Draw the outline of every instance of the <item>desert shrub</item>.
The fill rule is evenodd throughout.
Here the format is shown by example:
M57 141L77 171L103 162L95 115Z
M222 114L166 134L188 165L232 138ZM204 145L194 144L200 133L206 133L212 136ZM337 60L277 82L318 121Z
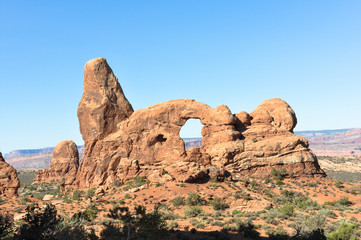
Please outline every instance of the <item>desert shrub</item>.
M323 204L325 205L334 206L347 206L351 204L351 203L348 198L349 197L342 197L342 198L336 201L327 201Z
M319 211L314 215L301 215L299 214L297 215L294 223L292 223L292 227L296 230L297 234L296 235L301 239L318 239L316 238L311 238L311 236L319 236L323 235L323 230L322 230L326 223L327 219L327 216L331 213L325 209L323 209ZM319 238L322 239L324 238Z
M351 204L348 197L342 197L338 202L340 205L345 206L350 205Z
M281 180L277 180L275 184L278 186L284 185L285 183Z
M179 226L178 222L177 222L173 220L172 220L168 222L167 227L171 229L176 228Z
M330 240L340 240L338 239L347 240L359 239L355 236L358 226L355 224L349 223L347 222L343 222L337 230L332 232L327 235L327 239Z
M199 229L203 229L205 226L205 224L200 221L196 219L192 219L189 221L191 225L192 225L196 228Z
M180 217L177 213L176 215L173 211L167 211L165 212L161 212L162 218L165 220L172 220L181 218L181 215Z
M13 218L9 215L0 215L0 239L4 239L10 235L13 231L12 230L13 222Z
M24 223L20 226L18 235L18 239L23 240L43 240L54 239L55 234L59 223L61 219L58 217L56 209L54 205L48 204L46 206L43 210L36 204L26 207L26 214L24 218Z
M203 211L200 207L196 206L191 206L187 207L184 211L185 217L195 217L202 213Z
M255 227L253 223L249 221L247 221L237 220L236 223L237 229L239 234L243 236L249 238L247 237L254 239L252 238L257 238L259 237L259 233L257 232Z
M166 239L167 235L166 227L166 223L163 219L157 208L152 212L147 213L145 207L141 206L135 206L134 212L130 212L128 207L119 206L115 206L108 215L110 218L121 222L122 226L118 229L115 224L109 223L105 223L105 229L101 233L101 239L123 239L146 240L161 240Z
M302 210L311 209L319 209L320 207L320 205L315 201L308 197L304 196L300 196L295 199L295 204L298 209L304 209Z
M127 185L122 189L125 191L130 190L128 189L139 187L143 185L148 183L148 182L145 177L141 176L136 176L138 177L133 178L133 180L126 183L125 185Z
M196 193L194 193L190 192L189 194L188 192L188 196L185 201L186 205L192 206L201 205L202 205L203 202L200 196Z
M254 199L249 195L251 194L242 194L242 197L243 199L248 201Z
M72 202L71 198L70 200L68 196L64 196L63 198L63 202L66 203L71 203Z
M32 202L31 201L28 197L23 197L25 198L21 198L21 203L24 204L28 202Z
M254 180L250 181L249 186L252 188L257 188L259 186L256 180L252 179Z
M229 208L229 205L226 203L220 198L216 197L215 199L210 201L210 205L212 205L213 209L216 210L226 210L224 209Z
M71 219L72 221L77 222L83 221L92 222L97 216L98 211L97 207L93 204L89 205L84 211L80 211L74 214Z
M94 229L90 229L89 233L84 227L84 222L81 220L66 219L64 219L58 226L59 231L58 232L55 236L55 240L69 240L73 239L80 240L95 240L99 238L94 234Z
M269 177L265 177L264 180L265 183L267 184L272 182L272 181Z
M93 204L89 205L83 212L83 215L85 219L86 220L90 221L90 222L94 220L97 216L98 210L95 204Z
M86 198L92 198L95 194L96 188L92 188L88 190L86 196Z
M232 216L238 216L244 213L236 209L232 211Z
M182 205L184 205L184 201L182 197L179 196L170 201L174 207L178 207Z
M278 210L281 214L289 217L294 216L294 208L292 204L288 203L286 203L286 204L278 209Z
M119 180L115 180L113 184L114 184L115 187L119 187L121 184Z
M75 190L73 191L72 200L81 200L82 196L84 195L84 191L79 190Z
M344 186L342 184L344 183L341 181L336 181L335 185L337 188L341 188Z
M279 171L274 168L272 168L271 173L271 174L275 180L281 180L286 176L287 172L285 168L283 168Z
M232 231L237 232L237 230L238 230L236 225L230 225L226 224L228 225L224 225L222 229L222 231L228 232L226 231Z
M274 230L273 229L272 233L269 233L269 239L274 240L278 240L289 239L289 237L285 230L280 226L279 226Z

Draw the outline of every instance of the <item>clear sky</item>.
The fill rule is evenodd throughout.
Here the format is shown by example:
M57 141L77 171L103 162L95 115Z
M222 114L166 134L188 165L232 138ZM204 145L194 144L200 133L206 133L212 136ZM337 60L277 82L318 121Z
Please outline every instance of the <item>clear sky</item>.
M226 103L234 114L243 110L250 112L265 99L279 97L287 101L296 112L298 119L296 130L313 130L361 127L361 1L318 0L248 1L175 0L171 1L146 0L124 1L26 1L1 0L0 5L0 151L6 153L12 150L53 146L61 140L72 139L78 144L82 144L77 117L77 107L83 91L83 69L86 62L92 58L105 57L112 68L134 109L144 108L149 105L180 98L192 98L214 107ZM190 131L182 136L191 137L200 133Z

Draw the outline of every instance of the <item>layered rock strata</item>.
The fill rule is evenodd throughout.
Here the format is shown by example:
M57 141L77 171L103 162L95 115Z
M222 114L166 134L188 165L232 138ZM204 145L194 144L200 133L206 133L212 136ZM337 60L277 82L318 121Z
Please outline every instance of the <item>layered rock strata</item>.
M52 154L52 158L51 163L49 168L41 170L38 170L34 179L34 183L45 182L61 181L63 182L68 181L73 182L78 171L79 163L79 156L78 149L75 143L70 140L65 140L67 141L62 141L57 144Z
M277 98L264 101L251 113L243 112L232 114L229 108L224 105L212 108L205 104L189 99L178 99L150 106L145 109L133 110L105 59L99 58L90 61L85 65L84 84L84 93L79 105L78 114L81 132L84 140L86 149L76 177L73 182L68 182L68 186L83 188L95 187L102 185L112 185L116 180L123 182L138 176L146 176L149 180L158 182L173 180L185 182L192 182L215 178L221 180L227 177L238 178L245 176L263 177L270 175L272 168L279 169L284 168L294 176L311 176L315 175L324 176L324 172L320 168L316 157L310 150L306 139L292 133L297 122L295 113L285 101ZM202 146L185 150L184 142L179 135L180 128L191 118L199 119L203 125L202 132Z
M18 196L18 189L20 186L20 182L18 178L17 171L10 165L6 163L3 157L1 151L0 153L0 196L10 197L14 197Z

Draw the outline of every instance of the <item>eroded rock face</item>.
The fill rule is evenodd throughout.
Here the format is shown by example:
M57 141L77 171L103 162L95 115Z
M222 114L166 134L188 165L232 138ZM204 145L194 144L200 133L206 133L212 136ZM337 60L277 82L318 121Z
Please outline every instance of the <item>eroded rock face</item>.
M63 181L74 181L76 175L78 170L79 164L79 156L77 147L75 143L70 140L65 140L67 141L62 141L57 144L52 154L52 160L49 168L41 170L38 170L36 175L34 179L34 183L44 182Z
M20 187L20 183L16 170L10 165L6 163L3 157L1 151L0 154L0 196L12 197L16 197L18 192L18 188Z
M84 84L84 92L78 107L78 116L82 135L85 142L93 140L101 140L113 131L116 127L116 125L128 117L133 113L133 108L126 98L118 81L118 80L104 58L97 58L92 60L91 60L85 65Z
M82 133L86 149L75 180L70 185L81 188L86 188L113 184L116 179L122 182L129 180L139 175L146 176L155 181L166 181L173 180L187 182L199 181L210 178L224 179L228 177L237 178L246 175L252 175L256 177L263 177L269 175L272 169L285 168L295 176L316 175L324 175L318 164L316 156L308 149L308 141L304 138L293 134L293 130L297 122L295 114L291 107L284 101L280 99L271 99L263 102L250 114L243 111L237 114L232 114L228 107L224 105L214 108L191 99L179 99L158 104L132 112L132 108L126 99L115 77L103 58L89 61L85 67L84 88L84 94L79 106L78 114ZM189 118L199 119L203 125L202 132L202 148L195 147L185 150L184 143L179 134L180 129ZM110 101L107 94L115 91L118 88L121 101ZM103 84L105 79L111 79L112 85ZM94 74L95 69L104 69Z

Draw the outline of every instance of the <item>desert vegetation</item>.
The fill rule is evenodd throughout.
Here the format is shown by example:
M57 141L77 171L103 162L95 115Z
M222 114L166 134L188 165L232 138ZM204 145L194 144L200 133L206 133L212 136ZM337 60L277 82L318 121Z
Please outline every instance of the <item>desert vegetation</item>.
M141 176L123 184L115 183L113 187L101 190L94 188L85 190L75 189L66 191L62 190L57 182L50 183L30 184L29 172L20 172L19 177L22 181L18 199L1 198L0 235L2 239L332 239L359 239L361 235L361 187L359 183L321 178L289 178L290 174L285 170L272 170L271 176L263 179L248 179L220 182L213 180L200 184L178 183L174 182L162 183L151 183Z

